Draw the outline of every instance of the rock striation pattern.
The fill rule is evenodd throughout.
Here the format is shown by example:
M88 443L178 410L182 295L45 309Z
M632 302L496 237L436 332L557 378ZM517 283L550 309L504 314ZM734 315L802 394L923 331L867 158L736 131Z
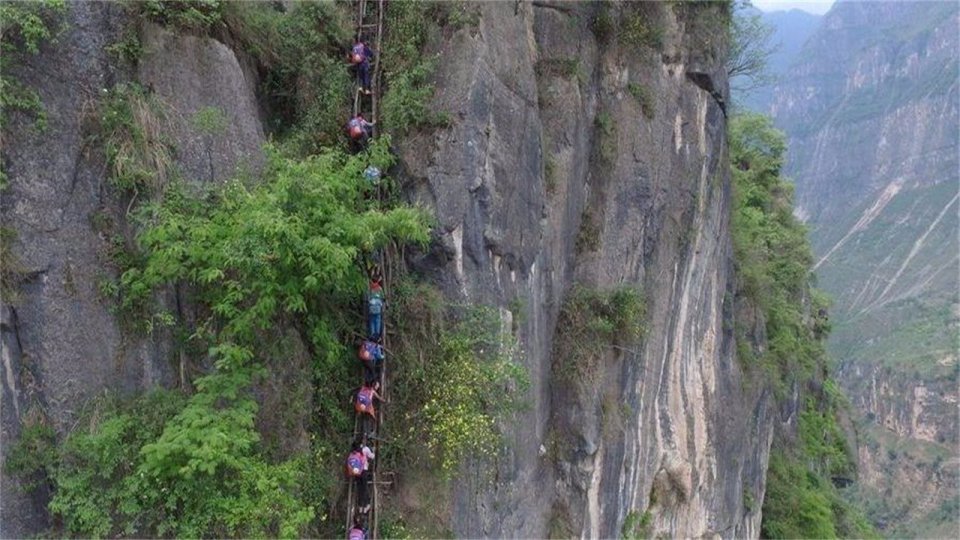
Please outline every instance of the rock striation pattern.
M414 263L441 283L450 297L505 307L516 301L530 307L519 332L523 362L531 374L531 406L508 431L509 444L490 483L479 471L456 485L451 522L456 535L466 537L544 537L555 534L592 538L620 537L625 523L646 527L639 535L755 537L759 534L759 502L763 499L764 474L776 411L759 386L751 386L734 359L731 250L729 236L729 186L725 142L725 105L728 85L723 65L722 14L710 7L643 3L534 2L480 3L479 23L433 40L428 50L445 59L436 75L436 108L452 115L451 126L408 138L400 147L411 197L435 208L439 221L438 248ZM628 284L641 287L647 303L646 336L636 349L607 351L594 385L578 391L562 384L554 370L558 317L565 296L574 284L603 289ZM630 43L626 29L632 21L659 38Z

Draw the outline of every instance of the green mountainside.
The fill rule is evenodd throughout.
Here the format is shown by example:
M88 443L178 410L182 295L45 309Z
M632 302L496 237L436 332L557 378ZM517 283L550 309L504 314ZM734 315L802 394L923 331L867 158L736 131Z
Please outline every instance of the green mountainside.
M838 2L797 56L789 77L776 88L772 109L776 122L789 136L787 173L796 181L798 214L810 227L819 285L833 297L833 329L827 348L837 364L837 374L854 407L861 439L859 496L866 502L871 519L887 534L911 536L956 528L957 480L957 459L958 283L958 136L958 4L950 2L883 2L866 4Z

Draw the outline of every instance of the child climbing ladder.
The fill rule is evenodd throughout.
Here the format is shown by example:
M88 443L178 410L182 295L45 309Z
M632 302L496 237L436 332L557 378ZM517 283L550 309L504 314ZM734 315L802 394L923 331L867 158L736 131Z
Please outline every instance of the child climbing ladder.
M354 397L355 413L354 443L347 457L347 472L348 480L346 531L351 540L375 539L379 537L378 522L378 461L374 458L380 451L380 427L383 423L384 407L373 407L374 398L386 403L386 365L384 351L386 347L387 334L384 298L387 290L387 279L379 265L386 262L384 253L379 253L374 257L378 263L371 272L371 289L365 296L365 332L367 339L359 352L362 361L366 350L369 356L361 389ZM353 98L353 114L347 124L347 132L357 150L362 151L369 139L375 136L378 112L380 67L379 54L382 38L385 0L356 0L356 33L349 55L349 62L355 69L358 83ZM374 417L373 428L368 430L366 418L372 410ZM356 403L366 398L370 403L360 407ZM369 101L368 114L364 114L364 103Z

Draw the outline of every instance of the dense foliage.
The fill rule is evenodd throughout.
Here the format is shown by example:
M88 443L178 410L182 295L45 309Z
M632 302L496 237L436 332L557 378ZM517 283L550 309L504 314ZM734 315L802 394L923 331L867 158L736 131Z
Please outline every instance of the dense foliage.
M437 58L424 53L430 33L438 31L437 19L448 17L450 11L461 13L453 3L440 3L402 1L388 3L386 30L383 44L382 61L384 68L383 78L386 82L382 105L384 127L393 133L403 134L412 129L446 123L446 116L431 109L430 101L435 89L429 78L435 70Z
M370 163L385 169L393 162L384 138L363 154L351 156L332 150L299 161L269 150L269 166L261 182L249 186L236 180L202 197L183 184L170 184L163 199L143 204L138 212L140 255L122 275L116 291L127 316L154 316L156 290L172 284L191 289L194 301L205 308L191 325L167 316L168 323L181 325L191 350L205 352L198 367L206 372L191 382L195 391L188 395L166 392L149 394L125 406L106 407L88 418L88 427L72 433L54 455L44 454L43 464L24 462L17 467L26 474L45 468L55 489L50 508L62 521L64 533L81 536L152 535L187 536L294 536L324 529L322 507L336 481L324 467L339 449L337 437L351 428L341 400L356 378L345 342L358 322L351 306L365 285L362 257L390 242L426 242L427 215L411 207L380 208L361 172ZM282 328L292 328L307 341L318 386L313 399L321 415L310 451L283 458L263 445L256 423L259 404L253 390L273 369L283 369L269 345L283 339Z
M810 267L812 258L804 227L792 216L792 188L781 175L785 148L784 135L773 128L768 118L757 115L746 115L733 118L729 132L734 185L734 245L741 298L759 310L767 339L765 351L753 348L744 325L737 328L738 356L747 369L762 368L776 382L775 392L784 400L792 399L786 394L799 391L798 419L795 433L780 433L772 449L763 508L762 536L770 538L831 537L863 537L875 534L861 514L842 499L832 480L849 481L854 474L854 463L838 421L843 405L842 396L827 376L826 357L822 342L828 329L825 304L822 296L810 293Z
M55 36L58 27L56 22L66 9L65 0L40 0L32 2L0 2L0 73L0 126L7 126L9 113L15 111L32 115L36 120L37 128L45 128L45 117L41 100L36 91L26 86L10 74L11 68L21 63L26 55L38 54L40 45Z
M440 471L443 478L449 478L466 459L494 459L502 446L498 424L523 405L519 398L527 384L526 372L516 361L517 349L508 328L504 328L499 312L492 307L449 305L435 288L407 279L394 286L397 332L396 353L397 365L391 395L398 401L393 410L402 411L402 422L409 427L405 433L398 434L397 457L413 464Z

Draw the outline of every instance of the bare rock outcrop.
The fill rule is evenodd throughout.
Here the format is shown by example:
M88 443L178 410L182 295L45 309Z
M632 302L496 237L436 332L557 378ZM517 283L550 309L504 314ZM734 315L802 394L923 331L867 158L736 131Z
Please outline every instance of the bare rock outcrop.
M481 4L479 23L430 44L446 60L437 72L436 107L453 115L452 126L414 137L401 145L401 155L413 185L412 196L436 208L444 254L420 262L453 297L507 307L515 298L532 307L519 332L523 359L531 378L530 408L508 432L508 448L495 468L495 484L470 470L454 488L453 531L462 537L544 537L557 533L594 538L620 537L624 523L650 511L648 535L750 537L759 535L759 502L763 496L763 481L774 419L770 401L748 382L733 358L731 256L729 236L729 178L726 166L724 98L727 90L721 43L709 41L722 14L662 4L522 2ZM647 303L646 336L637 350L608 352L591 392L570 392L551 371L555 347L558 314L566 293L574 283L604 289L628 283L642 288ZM629 19L660 38L630 42L623 29ZM603 428L611 414L610 401L618 417L613 429ZM651 499L658 486L669 491Z

